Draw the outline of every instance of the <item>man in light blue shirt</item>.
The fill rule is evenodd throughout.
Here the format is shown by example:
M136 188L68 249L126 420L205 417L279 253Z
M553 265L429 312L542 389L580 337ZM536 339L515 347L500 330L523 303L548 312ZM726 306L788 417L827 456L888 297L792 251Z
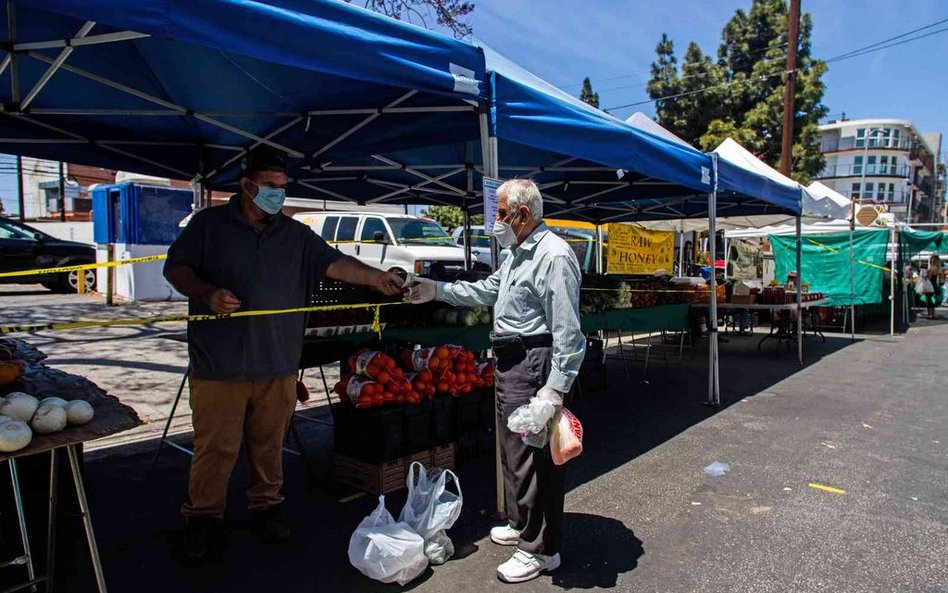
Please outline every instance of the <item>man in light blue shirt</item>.
M579 312L580 266L570 246L543 223L541 192L531 180L509 180L498 189L498 210L493 232L499 243L513 252L492 275L483 281L444 283L418 278L410 290L410 301L420 303L436 299L456 305L483 305L495 307L492 343L496 365L496 407L502 434L501 458L503 467L508 524L491 530L492 542L518 547L511 559L498 567L498 577L505 582L524 582L560 566L564 491L563 467L553 464L548 446L541 449L526 445L517 434L506 429L509 414L535 397L560 407L579 371L585 352L586 339L581 330Z

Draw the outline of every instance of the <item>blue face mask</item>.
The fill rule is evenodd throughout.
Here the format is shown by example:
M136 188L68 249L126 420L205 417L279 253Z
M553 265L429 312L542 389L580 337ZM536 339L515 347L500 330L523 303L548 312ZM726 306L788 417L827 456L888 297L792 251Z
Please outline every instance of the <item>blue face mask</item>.
M286 193L284 188L274 188L262 185L257 185L258 189L256 196L253 199L254 204L268 214L275 215L281 211L286 198Z

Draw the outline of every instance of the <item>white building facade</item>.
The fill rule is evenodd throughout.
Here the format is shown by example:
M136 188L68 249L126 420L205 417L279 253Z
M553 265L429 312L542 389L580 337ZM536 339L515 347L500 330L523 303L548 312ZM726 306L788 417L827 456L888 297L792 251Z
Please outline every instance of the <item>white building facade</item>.
M940 166L941 133L921 134L911 121L896 119L863 119L834 121L820 126L820 142L825 161L824 169L816 178L842 194L859 202L883 204L899 220L905 222L940 222L944 220L944 180L940 178L944 168Z

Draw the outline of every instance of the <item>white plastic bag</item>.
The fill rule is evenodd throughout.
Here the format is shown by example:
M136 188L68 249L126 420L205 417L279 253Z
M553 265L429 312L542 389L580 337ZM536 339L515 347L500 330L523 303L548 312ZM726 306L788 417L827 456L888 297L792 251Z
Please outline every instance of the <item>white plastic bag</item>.
M452 527L461 513L463 497L459 481L453 471L434 469L426 471L424 465L419 462L413 462L410 467L407 480L408 492L406 503L398 519L408 525L424 539L424 553L430 563L434 565L443 564L454 555L453 543L447 535L446 530ZM447 490L449 478L453 480L457 493Z
M424 553L424 539L404 522L396 522L385 506L385 496L379 496L379 506L360 523L350 538L348 554L351 565L368 577L385 583L395 582L403 586L420 575L427 569L428 561Z
M933 285L927 277L921 276L916 284L915 289L916 293L920 295L933 293L934 289Z
M507 423L508 430L520 434L524 443L541 449L547 444L548 436L548 425L555 413L555 407L548 401L533 397L529 403L519 407L509 416Z

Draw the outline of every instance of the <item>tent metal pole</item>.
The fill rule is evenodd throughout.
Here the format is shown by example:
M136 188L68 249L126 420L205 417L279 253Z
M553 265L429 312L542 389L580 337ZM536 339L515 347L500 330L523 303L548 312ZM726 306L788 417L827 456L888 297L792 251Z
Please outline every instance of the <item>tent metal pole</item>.
M716 212L717 190L717 155L711 154L714 179L714 184L709 195L709 257L711 266L710 285L710 300L708 329L709 333L709 370L708 405L720 406L720 394L718 360L718 328L716 282L716 272L715 263L717 255L716 248Z
M854 239L856 204L854 198L851 203L851 216L849 234L849 256L850 278L850 298L851 296L850 313L851 341L855 342L855 299L854 276Z
M490 136L490 131L487 113L482 110L479 114L479 122L484 176L496 178L498 167L496 138ZM499 420L495 416L495 457L496 509L498 517L506 517L505 487L501 459L501 440L500 436L506 427L502 426ZM496 238L491 237L491 266L495 271L498 266L498 254ZM492 223L485 218L485 227Z
M382 111L378 110L361 121L310 155L314 159L324 153L382 115ZM415 95L418 91L412 90L398 98L381 109L394 107Z
M889 258L890 294L889 293L890 307L890 336L894 336L895 324L895 277L897 268L896 264L897 260L895 252L896 234L894 225L890 230L889 248L887 249Z
M20 52L30 50L88 46L109 43L146 38L150 37L150 35L131 31L119 31L119 32L89 36L78 36L74 38L41 42L19 43L13 45L13 51Z
M684 268L684 225L683 221L680 222L679 237L679 256L678 277L685 277Z
M17 104L20 100L19 72L18 61L18 53L9 52L10 61L11 101ZM16 4L11 0L7 0L8 43L15 44L17 34L16 17Z
M251 151L263 144L262 142L255 142L246 148L242 148L238 153L226 161L216 169L208 173L206 177L210 178L220 171L228 167L233 163L238 161ZM306 118L299 116L268 133L264 138L268 139L272 138L302 122Z
M447 183L441 181L440 179L432 177L417 170L409 166L404 165L381 155L375 154L371 157L392 166L396 166L400 169L410 174L425 180L428 182L441 186L449 190L458 196L465 196L465 192Z
M466 195L463 201L463 208L462 243L464 247L465 269L469 271L472 269L472 248L471 244L472 240L471 223L470 206L467 200L474 195L474 183L473 156L473 143L468 141L465 145L465 159L467 167L466 176Z
M59 54L23 99L19 107L21 109L26 109L74 51L74 47L68 46L62 49ZM86 36L96 24L94 21L86 21L77 33L75 38L82 38Z
M201 121L255 141L266 144L283 151L295 158L303 158L304 154L268 139L246 131L210 117L125 85L65 63L60 65L61 69L94 81L109 87L167 108L179 111L181 116L190 116ZM39 61L54 65L55 60L43 54L34 51L30 51L24 54Z
M796 289L797 335L797 340L798 360L799 364L803 365L803 326L802 303L802 296L803 290L802 277L802 213L796 217L796 270L797 274Z
M597 274L602 274L605 272L604 251L603 239L604 239L602 224L598 223L596 225L596 270Z

